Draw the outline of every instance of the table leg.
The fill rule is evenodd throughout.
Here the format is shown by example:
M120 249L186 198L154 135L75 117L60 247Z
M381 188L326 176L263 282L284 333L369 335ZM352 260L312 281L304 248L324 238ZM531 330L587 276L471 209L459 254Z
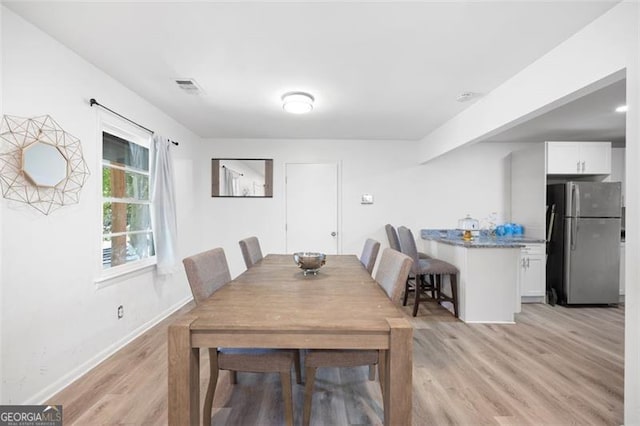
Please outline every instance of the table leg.
M396 425L410 425L412 420L412 328L409 322L403 318L386 319L390 326L389 349L385 361L385 373L384 384L385 390L383 394L384 404L384 422L385 426Z
M191 340L190 325L194 318L185 317L169 326L168 339L168 420L169 426L194 425L199 425L199 348L191 348Z

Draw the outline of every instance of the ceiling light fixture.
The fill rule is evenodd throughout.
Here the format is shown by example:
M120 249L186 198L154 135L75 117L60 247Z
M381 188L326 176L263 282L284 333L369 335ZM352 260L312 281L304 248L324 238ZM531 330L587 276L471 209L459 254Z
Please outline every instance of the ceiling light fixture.
M286 93L282 96L283 108L286 112L296 114L302 114L310 112L313 109L314 97L310 94L303 92L290 92Z
M615 109L616 112L623 113L627 112L628 108L628 106L627 105L623 105L618 107Z

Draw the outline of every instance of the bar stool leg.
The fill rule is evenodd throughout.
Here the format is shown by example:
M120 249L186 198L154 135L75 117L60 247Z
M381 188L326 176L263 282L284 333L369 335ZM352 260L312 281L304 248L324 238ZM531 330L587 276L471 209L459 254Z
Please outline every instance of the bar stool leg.
M406 306L407 304L408 298L408 294L410 290L410 276L408 276L405 285L405 290L403 298L403 306Z
M420 290L421 286L422 276L416 274L415 279L415 295L413 311L413 317L416 317L417 315L420 299Z
M452 302L454 310L454 314L456 318L459 318L458 311L458 307L457 286L457 274L452 274L451 273L450 278L452 297Z

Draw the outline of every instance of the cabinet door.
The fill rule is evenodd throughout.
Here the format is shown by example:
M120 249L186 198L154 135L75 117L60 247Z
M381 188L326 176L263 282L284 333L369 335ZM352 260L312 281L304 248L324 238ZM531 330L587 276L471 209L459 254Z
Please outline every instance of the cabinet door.
M611 174L611 142L582 142L580 146L581 173L588 174Z
M580 146L578 142L549 142L547 145L547 174L576 174L581 173L580 150Z
M545 273L544 256L538 255L528 255L525 259L525 264L523 270L522 289L522 296L534 296L538 297L545 296Z

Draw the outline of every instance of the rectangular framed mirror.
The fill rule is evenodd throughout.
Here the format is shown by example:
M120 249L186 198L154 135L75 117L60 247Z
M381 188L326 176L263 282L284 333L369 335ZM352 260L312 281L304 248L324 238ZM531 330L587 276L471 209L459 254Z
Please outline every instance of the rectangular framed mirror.
M241 159L219 158L217 159L212 159L212 197L266 198L273 197L273 159Z

